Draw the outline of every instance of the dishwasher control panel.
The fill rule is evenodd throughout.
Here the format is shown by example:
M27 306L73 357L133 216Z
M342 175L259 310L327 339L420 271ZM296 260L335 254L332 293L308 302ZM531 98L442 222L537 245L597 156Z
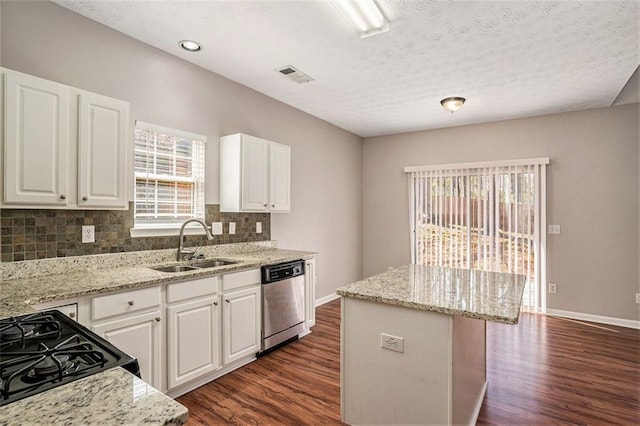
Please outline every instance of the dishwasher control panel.
M295 261L266 266L262 267L262 283L264 284L282 280L302 275L304 275L304 263L301 259L297 261Z

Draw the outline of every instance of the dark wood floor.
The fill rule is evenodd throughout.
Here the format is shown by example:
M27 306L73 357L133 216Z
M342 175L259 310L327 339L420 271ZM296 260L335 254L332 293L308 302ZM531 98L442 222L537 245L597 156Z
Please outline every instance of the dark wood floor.
M523 424L640 424L640 330L635 330L522 313L518 326L488 323L487 357L489 386L477 423L506 425ZM339 371L340 301L335 301L317 308L317 322L312 334L177 399L190 409L189 425L204 424L266 424L299 425L340 424Z

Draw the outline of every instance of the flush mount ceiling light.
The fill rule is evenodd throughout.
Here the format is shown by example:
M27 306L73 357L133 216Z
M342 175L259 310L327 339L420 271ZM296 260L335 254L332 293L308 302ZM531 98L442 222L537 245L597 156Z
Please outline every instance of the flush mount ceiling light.
M459 97L447 97L449 98L442 99L440 102L443 108L448 111L452 113L453 113L461 108L465 102L465 98Z
M346 17L358 32L362 38L368 37L389 31L389 24L378 5L374 0L332 0L333 5L339 10L342 15Z
M197 52L202 50L204 48L198 42L190 40L183 40L179 42L180 47L181 47L185 50L191 52Z

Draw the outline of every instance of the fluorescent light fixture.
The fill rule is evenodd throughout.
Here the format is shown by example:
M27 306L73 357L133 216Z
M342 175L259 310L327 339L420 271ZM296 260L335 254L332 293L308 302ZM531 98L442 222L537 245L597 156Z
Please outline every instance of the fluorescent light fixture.
M341 14L347 18L355 29L360 33L361 38L364 38L383 33L389 31L389 24L378 5L374 0L332 0L333 5L339 10Z
M191 40L183 40L179 42L179 44L183 49L188 51L191 52L197 52L202 50L204 48L198 42Z
M465 98L459 97L450 97L448 98L442 99L440 102L443 108L448 111L452 113L456 111L462 107L465 102Z

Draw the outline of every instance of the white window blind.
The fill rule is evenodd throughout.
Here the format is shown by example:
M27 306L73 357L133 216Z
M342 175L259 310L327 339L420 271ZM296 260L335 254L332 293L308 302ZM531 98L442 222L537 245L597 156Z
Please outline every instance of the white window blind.
M541 291L545 284L545 194L546 166L548 158L537 159L415 167L405 167L409 177L411 234L412 238L412 263L458 268L523 274L528 277L522 306L527 310L544 312L546 305L545 293Z
M204 219L204 161L206 137L204 136L137 121L135 128L135 228L175 228L187 219L194 218Z

